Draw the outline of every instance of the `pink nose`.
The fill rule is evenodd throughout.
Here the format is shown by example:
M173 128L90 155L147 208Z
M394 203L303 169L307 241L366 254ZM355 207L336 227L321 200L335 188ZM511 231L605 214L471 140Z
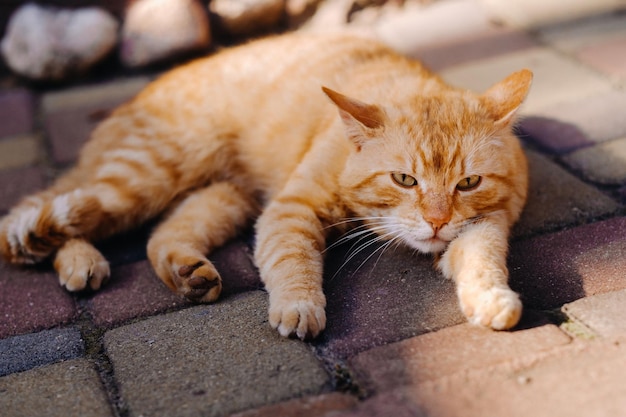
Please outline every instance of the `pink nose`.
M428 222L431 226L435 232L436 232L446 225L450 222L451 214L447 211L433 211L424 214L424 220Z

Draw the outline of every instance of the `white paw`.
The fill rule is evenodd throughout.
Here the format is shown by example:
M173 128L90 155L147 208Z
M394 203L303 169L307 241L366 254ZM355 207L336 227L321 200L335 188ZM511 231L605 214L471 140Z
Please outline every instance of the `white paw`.
M99 251L86 241L76 240L69 240L57 253L54 262L54 266L58 273L60 284L65 287L68 291L79 291L85 289L88 284L91 289L96 290L100 288L102 284L110 275L110 268L108 263Z
M522 312L522 304L517 293L506 287L499 287L481 288L467 286L459 288L459 299L462 310L465 315L471 323L488 327L497 330L503 330L512 328L519 322Z
M32 241L34 237L33 233L40 218L41 214L41 207L37 206L33 206L15 210L2 220L0 228L2 237L1 242L1 247L3 255L9 262L17 264L33 264L42 260L52 252L53 248L48 248L43 245L38 248Z
M324 329L326 324L325 305L325 298L322 292L311 297L303 297L287 292L280 292L275 290L270 295L269 320L272 327L276 329L282 336L287 337L294 335L303 340L306 338L315 338Z

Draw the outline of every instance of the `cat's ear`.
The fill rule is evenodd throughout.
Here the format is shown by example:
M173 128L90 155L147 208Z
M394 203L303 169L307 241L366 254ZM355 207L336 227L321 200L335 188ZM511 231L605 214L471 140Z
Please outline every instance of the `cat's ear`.
M501 81L489 88L481 97L482 102L497 125L504 126L508 125L514 120L514 116L526 97L530 88L532 82L533 74L530 70L524 69L510 75Z
M376 105L368 104L346 96L331 89L326 87L321 87L324 92L335 104L338 107L340 115L346 127L348 136L360 147L367 138L372 136L372 131L383 127L386 117L384 111Z

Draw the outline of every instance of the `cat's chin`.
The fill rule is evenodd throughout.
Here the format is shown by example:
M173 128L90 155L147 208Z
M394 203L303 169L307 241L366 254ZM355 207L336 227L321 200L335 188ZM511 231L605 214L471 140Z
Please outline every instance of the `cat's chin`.
M449 242L443 240L438 238L429 238L431 239L419 240L415 239L407 240L406 242L410 247L414 248L423 253L438 253L444 251L447 246Z

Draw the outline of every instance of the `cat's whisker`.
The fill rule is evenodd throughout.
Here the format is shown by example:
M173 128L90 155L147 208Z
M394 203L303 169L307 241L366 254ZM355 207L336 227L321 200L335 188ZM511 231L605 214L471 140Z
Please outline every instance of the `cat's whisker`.
M376 237L368 241L360 246L348 256L342 264L336 271L331 278L331 280L335 278L340 271L356 256L364 250L369 247L381 241L387 240L387 238L394 235L394 234L390 232L383 235L376 235ZM354 271L355 272L359 271L360 266Z
M360 237L360 238L355 244L361 241L365 234L365 237L370 234L376 234L377 231L384 230L388 228L386 224L381 224L379 225L361 225L356 228L349 231L343 235L341 237L326 248L321 252L323 253L344 243L355 238Z

